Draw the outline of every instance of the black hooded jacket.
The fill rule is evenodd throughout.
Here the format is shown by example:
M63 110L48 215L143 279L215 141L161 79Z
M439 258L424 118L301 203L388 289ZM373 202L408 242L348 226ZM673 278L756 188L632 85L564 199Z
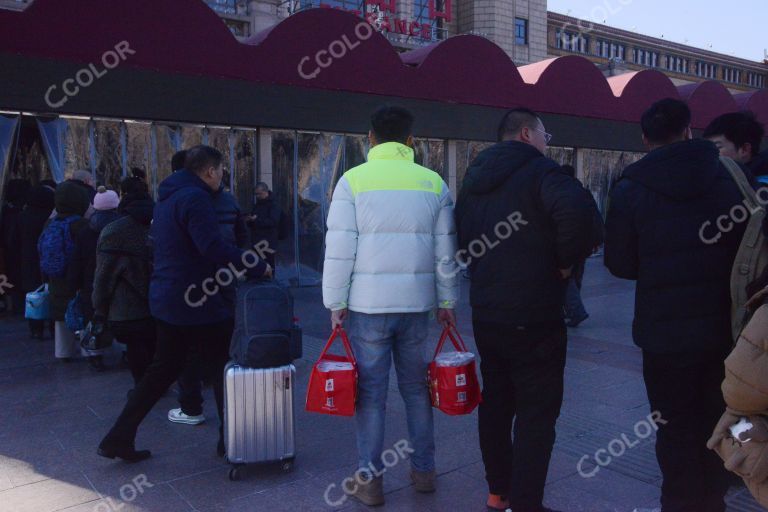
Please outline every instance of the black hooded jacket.
M460 259L469 262L471 270L470 300L474 318L481 321L498 322L521 326L561 325L563 320L563 305L566 282L560 277L559 270L571 267L589 254L593 239L594 206L577 180L560 171L559 165L528 144L512 141L499 143L481 152L468 168L456 206L456 216Z
M21 254L22 286L24 292L29 292L34 290L42 284L42 275L40 269L40 263L37 244L44 227L54 208L55 190L39 184L30 190L28 202L19 217L19 232L21 236Z
M637 162L627 167L612 191L606 225L605 264L615 276L637 281L633 335L635 343L645 350L657 353L674 353L725 350L732 344L730 314L730 273L746 224L728 221L730 209L744 200L725 166L720 163L717 147L707 140L690 140L676 143L656 149ZM719 216L725 216L720 224L730 230L723 232L717 226Z

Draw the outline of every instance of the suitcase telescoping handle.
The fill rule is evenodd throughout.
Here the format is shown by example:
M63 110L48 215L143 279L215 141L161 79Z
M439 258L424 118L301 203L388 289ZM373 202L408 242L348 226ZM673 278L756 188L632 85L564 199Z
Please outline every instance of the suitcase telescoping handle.
M465 343L455 327L449 325L444 328L436 348L433 358L433 360L437 358L438 355L441 351L446 340L449 338L457 351L462 352L468 352Z
M334 329L321 354L319 359L322 360L330 348L337 337L340 337L349 361L356 365L356 361L346 332L341 325L337 325Z

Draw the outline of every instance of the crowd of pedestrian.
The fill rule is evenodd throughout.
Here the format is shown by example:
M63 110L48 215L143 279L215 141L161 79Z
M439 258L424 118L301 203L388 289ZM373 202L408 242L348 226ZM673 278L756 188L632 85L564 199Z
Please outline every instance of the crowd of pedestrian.
M766 275L747 283L731 274L748 224L736 222L712 243L701 241L701 226L744 203L743 182L754 188L768 182L768 154L759 152L765 130L749 112L727 114L714 120L699 139L692 134L690 109L683 101L668 99L653 104L639 120L648 155L626 168L612 190L606 218L572 169L544 156L551 138L540 115L523 107L508 111L498 126L498 141L470 162L456 202L440 175L414 162L413 115L401 107L384 106L372 114L367 162L345 172L335 187L328 216L322 289L333 327L347 326L359 373L356 425L359 468L381 469L389 372L393 362L406 410L414 488L421 493L436 491L432 405L426 383L425 345L430 316L446 327L455 326L460 271L469 276L472 328L479 353L483 387L478 419L478 434L489 492L486 506L493 510L545 512L544 491L563 396L568 326L576 327L589 317L580 296L585 260L604 244L605 265L616 277L637 281L632 338L642 350L643 375L651 410L661 415L655 449L663 477L661 501L663 512L725 512L724 496L732 480L707 442L726 408L721 389L725 361L734 346L733 288L763 291ZM159 184L155 203L142 169L134 169L116 191L95 185L91 172L79 171L63 183L8 181L2 215L2 244L6 274L18 287L10 302L13 311L21 311L24 294L48 285L51 321L29 320L30 337L44 339L46 328L54 335L55 357L67 361L86 356L97 371L105 369L101 353L115 340L123 345L133 381L124 409L97 448L100 455L135 462L151 456L149 450L137 450L134 442L139 425L171 384L179 383L179 407L168 411L169 421L195 425L204 421L202 387L208 381L213 388L219 417L223 419L223 374L233 330L236 282L192 304L187 297L190 285L204 282L222 269L244 264L244 251L258 243L274 248L285 220L267 184L258 182L251 211L245 214L227 188L222 153L202 144L177 153L170 162L174 172ZM370 507L384 504L383 476L372 476L351 494ZM273 249L242 273L251 278L272 276L276 262ZM473 245L495 234L498 242L474 257ZM223 432L220 428L217 452L224 456ZM83 333L97 337L98 344L86 343ZM72 329L73 316L83 325Z

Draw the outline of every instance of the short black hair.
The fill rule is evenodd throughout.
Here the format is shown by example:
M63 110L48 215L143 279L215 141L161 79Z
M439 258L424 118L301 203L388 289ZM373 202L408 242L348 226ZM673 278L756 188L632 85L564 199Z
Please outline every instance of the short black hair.
M120 183L119 187L121 195L134 195L142 193L148 194L148 186L146 182L142 179L135 176L131 176L123 179Z
M221 163L223 159L222 153L216 149L212 147L204 145L198 145L187 150L183 168L196 174L200 174L209 167L218 167Z
M171 161L171 168L173 172L184 168L187 155L187 150L180 150L173 155Z
M765 134L765 130L762 124L758 122L754 113L750 111L743 111L724 114L716 118L708 125L703 134L703 138L710 138L716 136L723 136L735 145L737 149L742 148L745 144L750 143L752 156L756 156L759 152L761 143Z
M378 143L397 142L405 144L412 132L414 117L407 109L397 106L393 106L385 105L376 110L371 117L371 126Z
M656 102L642 114L641 124L642 132L650 144L667 144L677 140L691 124L691 111L687 104L681 100L670 98L666 98Z
M521 107L508 111L502 119L498 127L497 134L497 140L502 141L506 135L516 135L525 127L532 128L536 128L537 123L540 119L539 114L527 108Z
M268 192L271 190L270 189L267 183L263 182L259 182L255 184L255 189L259 190L263 190Z

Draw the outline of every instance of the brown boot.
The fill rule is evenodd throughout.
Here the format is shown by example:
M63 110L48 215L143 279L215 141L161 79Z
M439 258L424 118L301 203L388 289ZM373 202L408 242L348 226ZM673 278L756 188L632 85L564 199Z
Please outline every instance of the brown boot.
M362 483L356 480L355 483L356 486L354 492L349 495L367 506L373 507L382 505L385 503L383 490L383 477L377 477Z
M412 470L410 475L416 491L422 493L430 493L435 492L435 471L421 472L420 471Z

